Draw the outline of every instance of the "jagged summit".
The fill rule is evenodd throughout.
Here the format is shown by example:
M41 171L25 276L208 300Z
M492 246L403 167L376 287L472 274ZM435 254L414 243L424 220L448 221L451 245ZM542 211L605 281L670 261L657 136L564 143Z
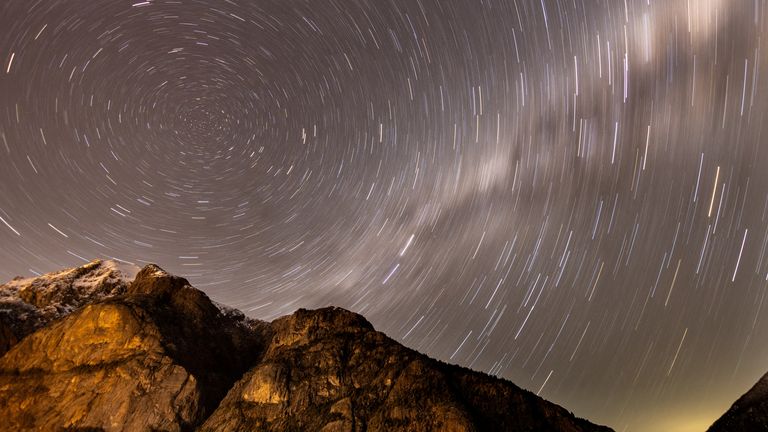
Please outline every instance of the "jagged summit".
M0 297L13 307L3 309L3 324L14 337L6 339L7 350L0 360L0 430L57 430L66 429L120 431L145 430L188 431L431 431L608 431L503 380L433 360L401 345L376 330L364 317L341 308L303 309L269 323L251 319L230 308L218 306L186 280L172 275L152 264L135 273L134 280L108 262L95 261L78 268L0 286Z
M168 273L156 264L148 264L137 273L134 280L130 283L128 292L132 294L147 294L163 296L170 295L186 287L191 287L188 281L184 278L172 275Z
M79 303L86 302L98 296L107 296L116 294L115 289L123 288L134 279L139 269L133 266L121 264L114 261L94 260L82 266L51 273L31 278L24 278L18 277L0 287L4 296L17 295L23 300L40 308L52 306L75 307Z

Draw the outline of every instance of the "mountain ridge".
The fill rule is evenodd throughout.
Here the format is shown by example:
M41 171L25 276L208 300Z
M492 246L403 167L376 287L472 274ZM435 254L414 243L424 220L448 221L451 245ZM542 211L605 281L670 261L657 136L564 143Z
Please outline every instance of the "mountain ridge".
M768 431L768 373L766 373L743 395L733 403L729 409L709 427L708 432L751 431Z
M502 379L436 360L401 345L375 329L363 316L335 307L312 310L302 309L268 323L246 317L242 312L214 303L185 279L169 274L156 265L147 265L133 275L113 263L97 260L78 268L0 285L0 417L9 420L0 430L131 430L206 431L255 430L276 431L317 430L326 432L365 431L433 431L529 430L604 431L612 430L578 418L566 410Z

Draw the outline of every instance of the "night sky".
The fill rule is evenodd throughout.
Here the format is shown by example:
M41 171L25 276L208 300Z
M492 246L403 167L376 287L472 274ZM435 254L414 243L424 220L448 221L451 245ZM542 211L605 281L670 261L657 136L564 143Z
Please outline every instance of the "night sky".
M767 2L763 0L236 0L3 0L0 15L0 280L43 273L107 257L139 265L155 262L221 301L267 321L303 307L337 305L364 314L375 326L406 345L440 359L504 377L591 420L624 431L702 431L768 369L768 151Z

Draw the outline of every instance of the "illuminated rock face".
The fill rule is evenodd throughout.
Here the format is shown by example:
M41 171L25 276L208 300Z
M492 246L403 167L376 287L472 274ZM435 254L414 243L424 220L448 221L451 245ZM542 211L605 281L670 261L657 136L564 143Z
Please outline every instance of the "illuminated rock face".
M179 430L185 425L192 425L200 416L200 387L195 378L166 354L161 342L161 332L142 309L119 303L88 305L77 313L27 337L0 360L3 373L0 379L0 417L11 421L6 426L17 430L27 428L49 430L84 425L119 430L148 430L152 429Z
M213 304L204 293L191 287L186 280L168 274L153 264L141 270L132 282L117 278L108 289L89 287L82 298L69 294L71 307L60 312L57 319L43 320L12 344L0 362L0 430L55 430L68 429L120 431L148 430L261 431L443 431L524 430L599 431L610 430L577 418L562 408L502 380L428 358L378 333L364 317L339 308L300 311L269 323L249 319L237 311ZM18 310L32 311L49 306L51 302L26 303L22 298ZM105 266L93 263L81 276ZM53 299L57 291L49 286L44 291ZM20 319L9 314L4 322L12 324Z

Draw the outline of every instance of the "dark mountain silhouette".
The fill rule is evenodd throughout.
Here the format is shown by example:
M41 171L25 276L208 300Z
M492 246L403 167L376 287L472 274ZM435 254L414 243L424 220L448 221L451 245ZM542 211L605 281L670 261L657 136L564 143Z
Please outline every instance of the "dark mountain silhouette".
M768 431L768 374L766 374L746 393L737 400L726 413L724 413L708 430L708 432L763 431Z
M504 380L431 359L377 332L364 317L339 308L299 311L269 323L247 318L239 311L216 304L182 278L172 276L153 264L137 272L110 262L95 261L84 266L31 279L14 279L0 289L0 430L150 431L326 431L611 431L574 416L566 410Z

